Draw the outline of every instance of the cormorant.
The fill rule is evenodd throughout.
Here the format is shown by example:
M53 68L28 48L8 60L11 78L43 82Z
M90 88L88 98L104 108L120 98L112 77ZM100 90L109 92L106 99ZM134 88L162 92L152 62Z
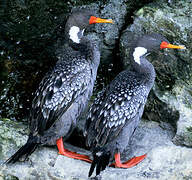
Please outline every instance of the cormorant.
M94 84L96 77L98 66L100 62L100 53L96 43L95 43L83 36L84 30L89 24L102 23L113 23L112 19L102 19L94 16L94 13L90 10L74 10L68 18L66 22L64 30L65 32L65 43L62 50L62 55L57 62L56 65L51 72L48 72L41 82L33 100L29 120L30 120L29 127L30 131L27 143L23 146L11 157L7 161L7 163L14 163L22 157L27 157L40 145L57 145L59 153L68 157L84 160L90 162L91 160L85 155L80 155L74 152L71 152L64 148L63 140L65 141L71 134L78 120L85 108L89 99L92 94Z
M145 104L149 93L154 83L155 77L155 71L153 65L147 60L146 56L150 53L154 51L166 48L173 48L184 49L184 46L179 46L171 45L162 35L153 33L140 37L132 46L130 52L130 58L131 66L129 70L125 70L118 74L111 83L98 94L90 108L85 127L86 143L91 149L93 156L93 161L90 168L89 175L90 177L93 172L96 165L96 175L100 174L100 171L104 170L115 155L115 163L111 164L121 168L128 168L134 166L144 159L146 155L133 158L126 162L122 163L120 159L120 155L125 149L138 126L143 113Z

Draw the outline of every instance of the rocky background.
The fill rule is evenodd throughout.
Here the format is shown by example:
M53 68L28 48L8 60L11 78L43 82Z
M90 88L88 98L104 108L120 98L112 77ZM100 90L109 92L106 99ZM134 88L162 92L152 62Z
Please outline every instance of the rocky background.
M109 180L122 179L130 180L141 179L181 179L188 180L192 179L192 94L192 0L115 0L99 1L71 0L66 2L62 0L55 1L51 0L22 0L6 1L1 2L0 11L0 100L0 179L66 179L86 179L90 165L84 162L59 156L55 147L41 147L30 156L28 161L10 166L6 166L2 163L19 148L27 140L27 117L34 92L43 76L56 62L56 52L62 43L62 34L67 14L75 7L86 7L95 10L100 17L111 18L116 22L113 26L103 24L87 30L87 35L100 43L102 57L95 88L95 94L107 84L122 70L129 66L129 60L128 55L131 42L137 37L145 33L156 32L163 34L171 43L185 45L187 49L183 51L173 50L165 50L157 55L150 54L149 58L155 67L157 75L156 81L147 103L142 121L132 141L123 156L124 160L136 156L147 153L147 158L141 163L130 169L123 169L107 168L97 179ZM84 147L82 135L82 122L69 141L70 148L76 151L90 153ZM74 142L74 137L79 139L78 143ZM81 146L81 149L70 145Z

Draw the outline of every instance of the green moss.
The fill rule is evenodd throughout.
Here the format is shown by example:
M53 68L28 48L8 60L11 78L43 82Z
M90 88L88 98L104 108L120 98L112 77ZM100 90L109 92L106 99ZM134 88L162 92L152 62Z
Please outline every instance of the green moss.
M184 180L191 180L192 178L192 174L191 172L188 176L184 176L183 179Z
M9 175L5 175L3 178L3 180L19 180L19 178L15 177L17 176Z
M5 122L6 121L10 121L10 119L6 118L2 118L1 120Z
M192 143L192 126L190 127L188 127L186 128L189 141L191 141Z
M12 152L12 150L19 147L25 143L27 139L27 130L26 125L20 122L16 122L9 120L11 119L4 118L2 119L0 119L0 156L0 162L1 164L3 159L4 161L6 156L7 158L7 154L11 152Z

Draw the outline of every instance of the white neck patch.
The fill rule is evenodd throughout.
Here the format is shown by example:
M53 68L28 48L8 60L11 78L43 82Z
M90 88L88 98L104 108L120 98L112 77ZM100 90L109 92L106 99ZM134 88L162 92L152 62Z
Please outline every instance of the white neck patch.
M138 62L136 63L140 64L140 57L147 53L147 49L143 47L136 47L133 53L133 55L135 62Z
M69 31L69 35L71 40L76 43L80 43L80 38L79 40L78 34L80 31L79 27L75 26L72 26Z

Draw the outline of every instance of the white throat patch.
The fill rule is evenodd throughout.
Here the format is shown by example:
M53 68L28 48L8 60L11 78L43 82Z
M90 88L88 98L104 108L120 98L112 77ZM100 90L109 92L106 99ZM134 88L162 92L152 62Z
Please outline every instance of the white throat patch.
M79 27L75 26L72 26L69 31L69 35L71 40L76 43L80 43L80 38L79 40L78 34L80 31Z
M136 63L140 64L140 57L147 53L147 49L143 47L136 47L133 53L133 55L135 62L138 62Z

